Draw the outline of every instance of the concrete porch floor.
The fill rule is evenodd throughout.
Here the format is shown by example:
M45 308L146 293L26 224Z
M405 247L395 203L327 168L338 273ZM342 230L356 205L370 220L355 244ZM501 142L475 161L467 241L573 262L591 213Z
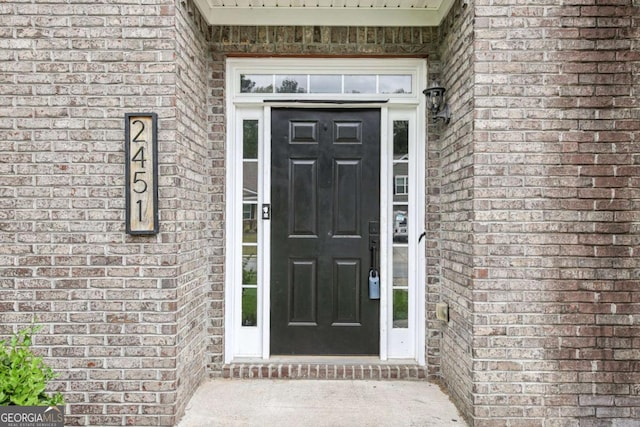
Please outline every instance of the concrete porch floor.
M436 385L425 381L325 380L215 379L202 384L189 402L185 414L177 427L239 426L316 427L322 426L341 427L389 426L398 427L408 426L423 427L467 427L466 423L446 394Z

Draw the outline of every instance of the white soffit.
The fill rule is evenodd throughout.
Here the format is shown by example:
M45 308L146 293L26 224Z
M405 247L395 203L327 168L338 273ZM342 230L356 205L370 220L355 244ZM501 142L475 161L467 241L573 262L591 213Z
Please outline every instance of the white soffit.
M455 0L194 0L198 7L210 25L273 26L390 26L396 27L419 26L438 26L449 10Z

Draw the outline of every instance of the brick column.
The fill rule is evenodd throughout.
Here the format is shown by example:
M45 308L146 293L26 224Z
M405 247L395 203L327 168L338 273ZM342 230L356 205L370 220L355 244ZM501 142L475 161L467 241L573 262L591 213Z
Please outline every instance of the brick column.
M639 184L638 141L640 126L638 103L639 65L639 12L629 0L609 1L544 2L530 5L514 2L493 3L481 0L475 3L474 60L475 75L474 166L474 196L473 363L474 399L473 418L476 426L538 425L589 426L631 425L639 418L638 361L637 341L640 310L638 295Z
M154 0L143 2L4 2L0 5L1 39L0 47L2 93L0 97L0 255L0 332L4 335L34 319L45 327L35 340L36 348L61 376L52 386L63 392L68 404L68 425L173 425L190 394L204 373L205 297L207 290L209 155L204 122L205 96L195 85L206 86L206 29L190 2ZM124 113L144 111L158 113L160 234L148 237L125 235L124 217Z

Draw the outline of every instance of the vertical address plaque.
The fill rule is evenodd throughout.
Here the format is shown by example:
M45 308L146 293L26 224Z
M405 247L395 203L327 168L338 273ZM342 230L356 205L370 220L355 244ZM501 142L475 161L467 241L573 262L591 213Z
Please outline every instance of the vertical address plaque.
M125 165L126 183L126 233L133 235L149 235L158 233L159 228L158 221L158 187L157 178L158 174L157 165L157 115L153 113L126 113L125 118L125 149L126 161Z

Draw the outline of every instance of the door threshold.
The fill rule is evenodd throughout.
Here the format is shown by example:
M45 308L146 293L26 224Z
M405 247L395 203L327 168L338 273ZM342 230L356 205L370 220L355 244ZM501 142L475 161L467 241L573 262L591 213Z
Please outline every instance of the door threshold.
M428 377L427 366L421 366L414 360L401 360L397 359L382 361L378 357L358 356L353 357L343 356L275 356L267 360L263 359L235 359L232 363L224 365L222 371L223 378L242 379L334 379L357 380L393 380L397 379L408 380L422 380Z
M384 361L377 356L363 356L333 355L327 356L305 355L277 355L272 356L268 359L254 358L236 358L230 363L235 364L280 364L284 363L295 364L301 363L320 364L334 364L357 365L367 364L376 365L414 365L418 363L412 359L391 359Z

